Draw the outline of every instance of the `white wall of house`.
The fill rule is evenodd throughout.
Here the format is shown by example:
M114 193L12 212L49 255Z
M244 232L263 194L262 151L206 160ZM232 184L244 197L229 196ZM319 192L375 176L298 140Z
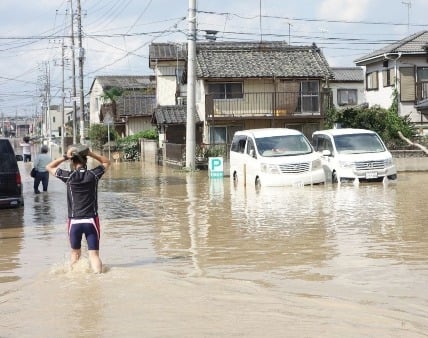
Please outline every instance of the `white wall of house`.
M364 83L348 82L332 82L331 81L330 86L332 93L333 103L335 107L339 108L343 108L345 106L339 106L338 101L338 89L358 90L357 91L357 101L356 105L358 105L367 102L366 99L364 87Z
M184 67L183 63L167 62L161 65L158 65L155 71L157 85L156 90L156 96L157 104L162 106L173 105L177 104L175 100L177 88L177 73L180 78L183 71Z
M151 116L146 116L148 117L128 117L126 127L127 125L127 135L133 135L141 131L145 130L149 130L155 128L151 123Z
M369 106L378 105L386 109L390 107L392 103L392 97L394 88L393 86L383 87L383 77L384 75L382 71L384 68L381 60L379 62L367 65L365 68L365 74L378 71L378 76L379 86L378 90L369 90L365 92L367 101ZM395 68L394 72L396 75L396 81L398 90L400 90L400 67L427 67L428 65L426 56L420 57L421 58L411 57L402 57L396 60L389 60L389 68ZM409 115L411 122L417 123L421 121L421 115L414 106L414 102L399 102L399 112L400 116L405 116ZM427 123L428 121L422 114L423 123Z
M101 105L100 98L104 93L103 89L101 85L97 79L95 79L90 95L90 124L96 124L100 123L100 109Z
M60 136L60 132L59 131L61 127L63 120L61 107L58 107L59 110L55 109L50 109L50 123L49 128L50 130L50 134L56 136L54 137L58 137ZM73 107L64 107L64 124L68 122L67 116L70 116L71 112L73 111Z

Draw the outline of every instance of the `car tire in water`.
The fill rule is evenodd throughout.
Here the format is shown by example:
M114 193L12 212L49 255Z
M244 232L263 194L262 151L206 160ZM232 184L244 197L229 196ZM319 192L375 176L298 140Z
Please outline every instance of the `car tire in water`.
M259 189L261 186L261 182L259 177L256 177L255 182L255 187Z
M333 171L332 174L332 183L338 183L338 179L336 171Z

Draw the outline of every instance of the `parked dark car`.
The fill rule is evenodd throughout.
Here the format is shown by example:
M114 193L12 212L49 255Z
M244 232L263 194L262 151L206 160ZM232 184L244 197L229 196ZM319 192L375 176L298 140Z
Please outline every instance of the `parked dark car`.
M4 138L0 138L0 208L6 208L19 207L24 205L24 201L22 193L22 181L17 161L22 161L22 155L16 155L12 146L9 140Z

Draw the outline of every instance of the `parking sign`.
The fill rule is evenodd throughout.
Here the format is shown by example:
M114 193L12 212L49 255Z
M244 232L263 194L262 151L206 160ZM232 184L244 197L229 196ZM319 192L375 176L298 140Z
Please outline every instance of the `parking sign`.
M223 158L221 157L209 157L208 161L209 177L212 178L223 178L224 174L223 165Z

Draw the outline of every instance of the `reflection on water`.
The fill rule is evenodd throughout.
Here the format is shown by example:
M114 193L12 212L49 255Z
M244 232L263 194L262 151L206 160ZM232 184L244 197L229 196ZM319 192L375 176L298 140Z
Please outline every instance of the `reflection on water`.
M209 180L205 171L191 173L138 163L114 164L100 183L101 255L108 272L101 276L58 269L52 274L53 266L67 266L68 246L65 230L65 191L62 182L51 180L48 194L31 195L31 181L26 183L25 211L11 210L2 213L0 232L0 313L8 330L5 336L47 335L72 337L79 328L86 327L81 336L111 336L115 333L127 336L195 336L249 337L272 336L424 336L428 328L428 292L425 287L428 275L427 218L424 196L428 181L428 174L401 174L396 184L324 185L317 186L255 189L232 185L229 178ZM20 322L33 317L48 324L42 328L30 319L23 328ZM21 277L20 290L15 287ZM33 309L42 309L36 316ZM56 322L50 320L55 312Z

